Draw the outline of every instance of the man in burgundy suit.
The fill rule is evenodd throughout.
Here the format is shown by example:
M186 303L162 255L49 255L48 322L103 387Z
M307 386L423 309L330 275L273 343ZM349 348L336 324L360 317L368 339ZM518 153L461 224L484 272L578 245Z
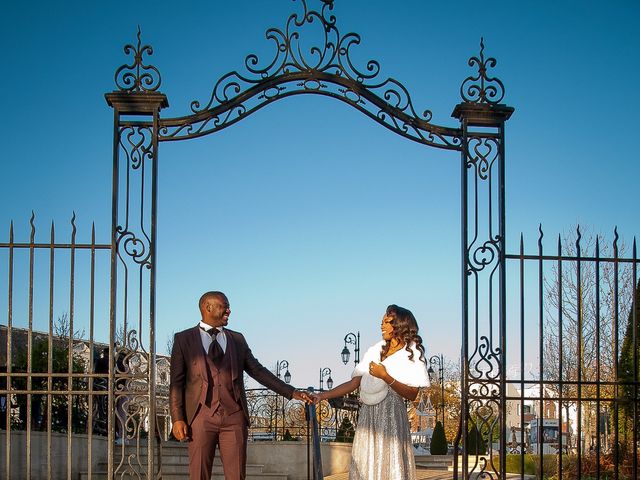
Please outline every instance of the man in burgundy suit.
M170 393L170 405L173 435L180 441L188 441L190 480L210 480L216 445L219 449L226 480L236 480L245 479L249 415L243 381L243 372L247 372L253 378L273 391L290 399L311 401L308 395L283 382L257 361L242 334L225 328L231 311L227 297L222 292L210 291L201 296L199 303L201 318L200 324L175 334L171 358Z

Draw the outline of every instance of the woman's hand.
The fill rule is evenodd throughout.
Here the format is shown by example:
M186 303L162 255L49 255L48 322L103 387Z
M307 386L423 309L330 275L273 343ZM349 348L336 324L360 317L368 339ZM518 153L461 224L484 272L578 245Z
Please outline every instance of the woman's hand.
M412 401L416 399L419 389L416 387L412 387L404 384L398 381L389 375L384 365L370 361L369 368L369 373L373 376L382 379L393 390L405 398Z
M388 384L390 380L390 377L387 371L385 366L380 363L370 362L369 367L369 373L373 376L379 378L383 380Z
M321 401L325 399L324 392L313 392L315 393L310 393L308 394L312 401L313 405L318 405Z

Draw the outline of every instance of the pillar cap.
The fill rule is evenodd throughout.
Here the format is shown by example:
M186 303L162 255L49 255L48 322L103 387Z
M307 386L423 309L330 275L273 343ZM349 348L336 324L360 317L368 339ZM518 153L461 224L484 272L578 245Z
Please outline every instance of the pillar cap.
M140 115L151 114L169 106L166 95L160 92L138 92L114 91L105 94L105 98L109 106L116 109L123 114Z
M451 116L461 121L465 120L468 124L480 126L498 126L510 118L515 109L505 104L496 104L467 102L463 102L456 105Z

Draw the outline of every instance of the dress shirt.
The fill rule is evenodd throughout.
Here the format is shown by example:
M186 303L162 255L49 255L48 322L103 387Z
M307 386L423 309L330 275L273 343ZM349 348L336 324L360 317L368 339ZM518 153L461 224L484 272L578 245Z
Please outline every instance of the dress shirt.
M202 344L205 352L208 352L210 346L212 342L212 337L204 330L208 330L214 328L203 322L199 322L199 328ZM218 326L218 333L216 338L224 353L226 353L227 344L227 340L226 335L222 332L223 328Z

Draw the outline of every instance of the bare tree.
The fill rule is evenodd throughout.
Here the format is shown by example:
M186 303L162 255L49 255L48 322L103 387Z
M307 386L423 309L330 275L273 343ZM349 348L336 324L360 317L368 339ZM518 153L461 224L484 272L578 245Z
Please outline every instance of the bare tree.
M166 345L166 351L168 355L172 355L171 354L173 347L175 332L174 330L167 338Z
M85 330L75 330L71 333L71 323L69 315L65 312L60 316L53 322L53 332L55 336L62 338L66 338L70 337L74 339L80 339L84 338L85 334Z
M561 395L565 398L578 398L578 388L582 389L579 397L596 396L596 384L583 385L577 381L616 381L615 360L617 353L616 344L625 328L632 299L633 286L631 269L625 264L612 261L577 260L579 252L581 259L585 257L614 258L614 248L602 235L582 234L580 239L577 232L565 236L561 241L562 255L573 258L562 261L561 272L557 262L553 264L550 278L545 277L544 372L544 378L551 383L546 386L556 396ZM597 414L591 407L583 410L582 426L585 436L595 433ZM613 387L602 385L599 394L604 398L613 398ZM618 258L625 256L625 242L618 242ZM570 408L575 402L563 401L566 419ZM571 383L563 385L552 383L561 379Z

